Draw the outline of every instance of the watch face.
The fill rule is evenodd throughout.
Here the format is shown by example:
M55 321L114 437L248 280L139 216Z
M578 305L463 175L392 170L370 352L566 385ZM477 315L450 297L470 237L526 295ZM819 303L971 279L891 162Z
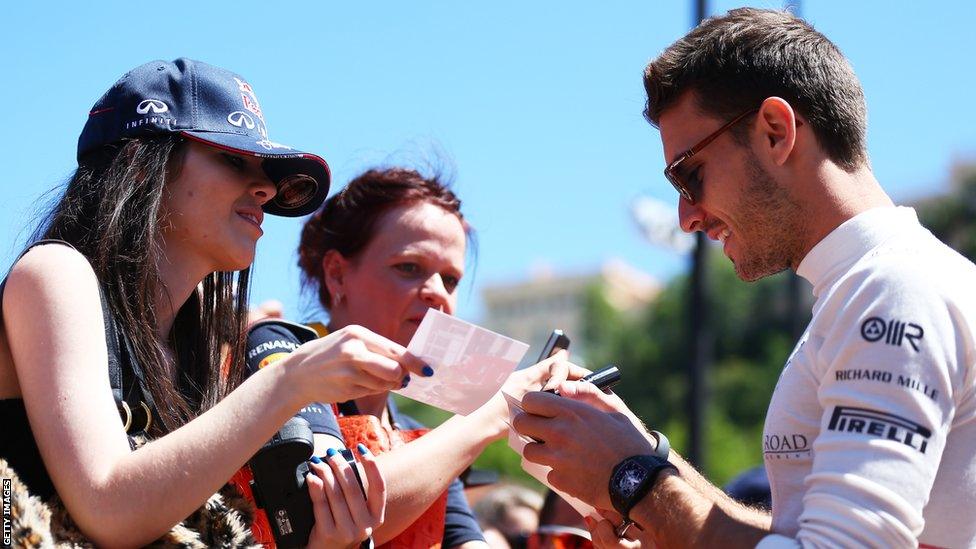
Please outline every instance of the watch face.
M618 471L615 480L616 488L621 497L628 500L645 479L647 475L647 471L636 462L628 462Z

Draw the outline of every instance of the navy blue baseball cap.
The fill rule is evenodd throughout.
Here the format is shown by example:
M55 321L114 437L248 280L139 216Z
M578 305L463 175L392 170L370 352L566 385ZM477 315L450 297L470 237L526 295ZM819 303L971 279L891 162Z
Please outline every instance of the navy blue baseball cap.
M262 167L277 187L277 195L262 208L269 214L294 217L313 213L322 203L328 194L331 177L329 167L323 158L270 140L264 115L251 85L237 74L202 62L181 58L171 62L154 61L135 68L123 76L93 106L78 142L78 161L110 144L128 138L175 133L196 141L235 153L262 158Z

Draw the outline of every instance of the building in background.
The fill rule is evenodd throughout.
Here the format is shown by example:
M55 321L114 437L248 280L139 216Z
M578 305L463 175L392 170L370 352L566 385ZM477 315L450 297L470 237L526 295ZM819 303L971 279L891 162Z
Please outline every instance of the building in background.
M484 317L481 324L487 328L532 345L522 364L534 362L552 329L561 329L571 338L574 361L586 355L582 338L583 320L587 292L596 287L611 305L622 311L638 310L651 303L662 287L653 277L619 260L607 261L596 273L580 274L559 274L547 269L537 269L527 280L488 286L482 292L484 307Z

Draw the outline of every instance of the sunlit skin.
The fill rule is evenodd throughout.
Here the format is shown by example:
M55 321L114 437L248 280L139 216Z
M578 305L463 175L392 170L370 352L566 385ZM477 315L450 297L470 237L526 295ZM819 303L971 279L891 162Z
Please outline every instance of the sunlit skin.
M167 256L171 262L188 261L203 272L239 270L246 268L253 262L257 240L264 234L261 226L264 216L261 206L275 197L276 188L264 172L259 158L240 155L194 142L187 142L182 164L175 177L167 185L161 207L162 237Z
M330 328L335 329L351 324L361 325L404 346L408 344L428 309L433 308L448 314L455 314L459 284L464 272L466 236L462 223L456 215L430 203L424 202L394 208L382 215L376 225L373 238L362 251L353 258L346 258L331 250L322 261L329 291L333 299Z
M723 252L733 262L738 276L744 280L755 280L796 266L806 252L805 245L809 232L790 183L777 180L754 149L754 140L761 140L754 115L740 123L748 130L747 144L739 143L731 131L724 133L690 160L687 172L700 181L701 193L694 205L682 199L678 202L681 228L687 232L702 231L711 239L723 242ZM687 94L661 115L660 126L666 161L671 160L723 125L726 121L701 114L691 94Z
M276 188L261 168L260 158L235 154L188 140L182 155L177 155L172 163L179 162L171 171L170 179L164 189L159 213L160 235L164 259L156 266L162 285L156 299L156 313L159 334L168 334L177 310L203 278L215 271L232 271L246 269L254 260L257 240L264 234L260 226L264 215L261 206L275 197Z

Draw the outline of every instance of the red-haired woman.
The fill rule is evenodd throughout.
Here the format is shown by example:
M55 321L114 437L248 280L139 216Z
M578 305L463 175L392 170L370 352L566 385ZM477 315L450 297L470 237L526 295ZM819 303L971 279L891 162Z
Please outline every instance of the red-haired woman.
M456 309L459 285L465 272L465 258L471 230L460 210L460 199L435 177L426 177L413 170L396 168L366 171L328 201L304 226L299 252L305 283L316 290L319 303L329 313L328 332L358 324L399 344L407 345L429 308L453 315ZM458 477L489 444L507 433L507 406L500 394L468 416L455 416L418 439L376 457L388 485L387 519L374 535L377 542L398 541L398 545L460 547L484 546L484 539L464 498ZM397 411L387 391L362 397L340 405L340 413L375 418L373 426L386 432L409 431L423 426ZM553 382L587 373L558 357L512 374L504 390L520 395L528 390L538 390L550 377ZM424 512L435 507L446 489L449 495L442 520ZM443 520L443 537L429 539L432 532L439 532L441 523L432 531L430 521Z

